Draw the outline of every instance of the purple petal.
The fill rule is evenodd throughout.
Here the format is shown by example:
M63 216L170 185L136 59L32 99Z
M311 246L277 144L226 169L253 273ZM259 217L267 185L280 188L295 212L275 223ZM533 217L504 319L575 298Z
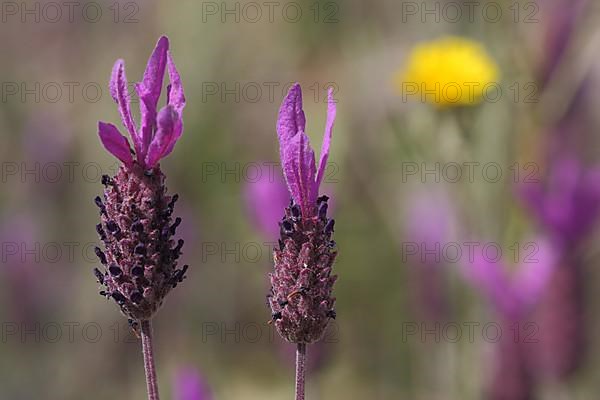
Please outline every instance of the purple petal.
M167 55L167 65L170 82L168 93L167 103L173 106L178 113L181 114L185 106L186 102L180 76L175 65L170 52L168 50Z
M519 297L519 301L523 307L530 307L536 304L540 298L550 278L558 260L558 253L555 247L545 239L541 238L536 238L536 240L529 242L535 246L528 250L524 260L520 266L518 274L514 277L515 294Z
M314 180L316 170L314 153L310 145L308 136L302 130L291 140L287 142L283 152L282 163L284 174L291 194L296 204L300 205L303 216L310 216L314 214L317 195L316 186Z
M128 84L125 72L124 60L119 59L114 63L109 86L111 95L118 106L123 125L125 126L130 134L134 144L137 153L140 149L140 145L136 130L135 124L130 111L130 100L128 92Z
M176 142L180 137L183 131L183 119L182 121L183 110L186 104L186 101L180 77L173 60L170 52L167 52L167 65L170 82L170 84L167 88L167 104L173 106L179 117L175 122L174 133L174 140L172 140L170 145L166 150L164 156L170 154Z
M99 122L99 126L98 126L100 138L105 148L112 154L120 160L128 167L132 164L133 160L129 143L127 140L119 131L115 126L109 123Z
M157 131L148 148L147 154L145 159L145 163L148 168L153 168L159 160L167 154L167 150L172 147L173 142L177 140L175 136L175 126L179 118L177 113L172 106L168 105L160 110L157 117Z
M462 268L466 279L488 299L498 312L511 317L515 315L519 309L519 304L508 277L503 263L490 260L485 258L481 252L476 252L473 259Z
M290 89L287 95L284 99L280 107L277 125L277 129L280 145L280 154L282 159L285 157L284 152L287 142L288 143L300 132L305 132L305 116L302 107L302 94L300 85L296 82Z
M213 399L211 391L198 372L191 368L187 368L178 371L175 380L173 398L173 400L209 400Z
M162 88L167 59L167 53L169 46L168 37L162 36L158 41L156 46L148 61L146 69L142 81L136 85L136 90L140 99L141 121L142 119L141 135L142 146L145 154L152 139L153 130L156 117L156 110Z
M327 164L327 162L330 150L330 145L332 136L332 132L336 116L336 105L335 101L333 97L333 88L329 88L328 93L328 100L327 117L326 124L322 146L321 151L316 183L317 188L319 187L323 179Z

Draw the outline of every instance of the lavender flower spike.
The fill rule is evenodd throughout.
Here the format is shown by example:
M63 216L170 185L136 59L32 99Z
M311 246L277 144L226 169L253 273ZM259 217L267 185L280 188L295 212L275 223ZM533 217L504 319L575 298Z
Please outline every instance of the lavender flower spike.
M181 253L183 240L174 241L173 237L182 219L171 219L178 196L167 196L164 176L160 169L159 161L171 152L183 129L181 117L185 102L181 81L170 54L168 39L163 36L159 40L149 61L142 81L136 85L141 105L141 128L137 129L131 115L123 60L115 62L110 83L110 92L118 106L123 124L131 136L135 151L131 150L128 140L111 124L99 122L99 136L105 148L123 162L115 177L103 176L104 196L95 198L95 204L100 208L101 223L95 227L104 245L104 251L98 246L95 250L102 266L93 270L100 285L106 287L99 294L115 301L137 334L141 334L148 386L149 400L158 400L158 395L152 350L151 319L162 304L166 295L184 279L188 266L177 269L177 261ZM160 96L165 70L167 68L171 84L167 88L167 105L157 112L157 103Z
M279 248L274 251L274 272L270 273L271 293L267 296L272 315L272 319L280 335L288 341L297 344L296 371L296 400L304 400L306 345L321 340L330 319L337 317L334 308L335 300L331 295L337 276L331 276L333 263L336 256L335 243L332 239L334 220L327 218L328 196L318 197L319 186L322 181L327 160L336 110L331 89L328 95L328 114L318 171L315 165L315 156L304 131L305 121L302 105L300 85L294 84L281 105L277 127L283 170L292 199L280 223Z

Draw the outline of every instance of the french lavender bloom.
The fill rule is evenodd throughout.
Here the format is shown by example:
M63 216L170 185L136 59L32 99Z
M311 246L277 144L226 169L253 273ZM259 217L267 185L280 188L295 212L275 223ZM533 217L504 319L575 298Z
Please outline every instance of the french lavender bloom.
M185 368L177 371L173 389L173 400L211 400L214 398L210 389L200 374L194 368Z
M302 95L300 86L296 83L289 91L280 108L277 129L280 145L280 153L284 174L292 199L280 224L279 248L274 251L274 272L270 274L272 288L268 298L272 313L272 318L278 331L283 338L292 343L305 344L316 342L321 338L330 319L335 318L334 304L336 300L331 297L333 285L338 276L331 276L333 262L336 256L335 244L332 240L334 220L327 218L328 196L318 196L319 187L323 178L327 161L336 111L332 90L328 94L328 110L324 137L318 170L316 167L314 154L305 131L305 118L302 106Z
M331 274L337 251L333 240L334 220L327 217L328 196L318 194L325 172L336 113L336 108L332 90L328 91L328 106L326 123L319 164L317 169L314 152L305 131L305 118L302 106L302 95L299 83L291 87L280 108L277 127L283 171L291 197L291 201L279 223L280 231L279 248L274 250L274 271L270 274L271 290L267 297L274 323L280 335L289 342L297 344L296 359L296 400L305 400L306 346L321 339L330 320L336 317L332 292L337 276Z
M182 113L185 106L185 99L179 74L171 57L168 39L163 36L159 40L148 62L142 81L136 84L135 88L140 100L141 122L138 129L131 114L123 60L116 60L110 82L110 92L118 107L122 121L133 142L133 150L127 140L113 124L99 122L99 136L105 148L123 163L115 177L103 176L104 198L96 197L95 202L100 209L101 223L95 227L106 250L96 247L95 252L104 268L93 270L99 282L107 288L99 293L113 299L128 318L131 326L141 338L149 400L159 400L159 395L153 353L151 319L163 302L166 295L184 279L188 266L177 269L177 261L181 254L183 239L174 242L173 237L182 219L178 217L173 221L172 216L178 195L171 196L167 194L164 176L160 169L159 161L172 151L183 130ZM167 87L166 105L157 112L165 71L168 71L170 83Z
M453 206L447 193L439 190L423 190L413 193L408 201L405 226L405 236L408 241L405 245L409 270L410 286L416 310L421 316L432 321L445 319L450 314L447 295L448 286L443 261L440 256L441 251L435 251L454 239L457 223ZM416 249L416 251L410 251L409 247Z
M183 243L182 239L175 244L172 238L181 220L171 218L178 195L170 196L166 194L165 177L161 171L158 162L171 152L183 129L182 116L185 100L180 78L170 54L168 39L163 36L159 40L150 58L142 81L134 86L140 98L141 126L137 129L131 114L124 65L121 59L115 63L110 83L110 92L118 106L123 123L131 137L134 149L113 124L99 122L99 135L104 147L123 163L115 177L104 176L102 182L105 187L103 200L98 196L95 201L100 210L102 223L97 226L97 231L105 246L105 252L96 247L96 252L104 268L94 271L100 283L107 287L101 294L113 298L132 323L150 319L161 305L164 298L184 277L187 267L176 269ZM167 88L167 105L157 112L157 106L161 91L165 69L169 72L170 84Z
M543 184L523 184L518 193L538 222L554 240L560 250L560 261L549 282L535 314L536 320L540 327L539 343L534 358L540 372L552 378L565 379L577 370L581 364L585 355L586 340L585 307L585 287L584 264L581 253L581 246L589 235L600 214L600 171L599 167L585 168L575 156L562 151L551 162L549 173Z
M465 278L487 298L499 318L503 334L496 345L492 376L486 389L486 398L493 400L532 400L535 386L534 375L526 356L525 344L536 338L522 337L527 323L524 319L540 299L555 268L556 262L556 254L549 241L539 237L533 243L533 252L525 256L512 277L508 275L504 264L487 258L482 254L477 253L472 261L463 267L462 271ZM514 336L515 329L520 336Z

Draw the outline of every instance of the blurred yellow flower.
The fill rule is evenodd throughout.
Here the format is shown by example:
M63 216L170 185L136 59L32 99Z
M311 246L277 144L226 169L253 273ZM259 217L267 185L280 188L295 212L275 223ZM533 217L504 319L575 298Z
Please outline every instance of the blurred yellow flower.
M498 76L498 68L495 62L487 53L481 44L470 39L453 36L446 36L439 39L417 45L413 49L409 55L406 67L397 73L394 80L395 85L402 95L404 101L412 98L442 106L472 105L480 102L483 97L489 96L491 100L495 101L499 95L500 89L496 80Z

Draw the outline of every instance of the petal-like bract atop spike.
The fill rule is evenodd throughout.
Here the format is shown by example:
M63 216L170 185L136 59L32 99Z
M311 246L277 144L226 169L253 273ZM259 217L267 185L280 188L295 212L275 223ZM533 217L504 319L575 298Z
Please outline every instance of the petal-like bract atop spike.
M182 116L186 103L186 101L180 76L175 65L170 52L167 52L167 67L169 76L170 84L167 89L167 104L173 107L179 117L175 122L173 136L169 146L165 150L162 157L164 157L171 153L175 144L180 137L183 131L183 121Z
M142 122L141 127L141 139L144 151L147 151L149 145L152 139L154 125L156 121L156 111L158 102L162 88L167 60L167 53L169 46L169 40L163 35L158 41L156 46L148 61L146 69L142 81L135 86L140 99L140 105Z
M300 132L305 132L305 117L302 105L302 94L300 85L296 82L290 89L287 95L283 101L280 108L277 125L277 129L280 145L281 157L283 158L286 145L290 142L290 140Z
M164 156L166 151L170 148L172 148L177 138L175 136L175 127L179 118L178 114L170 104L161 109L157 116L157 130L148 149L145 162L147 168L153 168L160 159Z
M336 102L333 97L333 88L329 88L328 93L328 100L327 117L325 130L323 140L320 156L320 158L316 182L317 187L319 187L323 179L327 165L328 158L329 154L333 128L336 116Z
M98 130L100 138L105 148L112 154L120 160L127 166L130 166L133 162L129 143L127 140L113 124L100 122L99 121Z
M314 153L310 145L308 136L304 132L300 132L287 143L284 155L282 161L284 174L294 202L300 206L304 216L312 216L315 212L316 200L318 193L314 180L316 172L315 159Z
M135 125L130 108L130 100L128 90L128 82L126 77L124 61L120 59L114 63L109 86L111 95L118 106L123 125L126 127L133 141L136 152L141 151L140 144Z
M127 89L128 85L123 60L117 60L113 68L110 83L110 92L113 98L118 105L123 124L131 135L138 164L145 170L154 168L160 160L171 152L183 131L182 115L186 102L180 76L169 51L169 40L163 35L158 41L148 61L142 81L138 82L135 86L140 102L141 125L138 131L130 110L130 100ZM103 142L108 143L112 153L116 152L128 160L131 156L125 155L123 141L120 137L115 135L112 128L102 128L106 131L103 135ZM170 83L167 88L167 106L157 113L158 102L161 94L165 71L168 71Z

